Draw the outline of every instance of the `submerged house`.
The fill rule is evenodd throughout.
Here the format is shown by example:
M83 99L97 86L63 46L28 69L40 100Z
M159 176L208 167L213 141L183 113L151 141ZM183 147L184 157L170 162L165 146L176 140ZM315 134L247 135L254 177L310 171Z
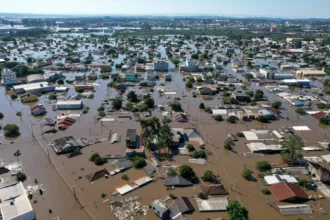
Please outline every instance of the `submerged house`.
M330 171L326 168L323 166L322 166L319 164L311 162L309 162L308 167L308 171L313 175L315 175L316 179L324 183L330 183Z

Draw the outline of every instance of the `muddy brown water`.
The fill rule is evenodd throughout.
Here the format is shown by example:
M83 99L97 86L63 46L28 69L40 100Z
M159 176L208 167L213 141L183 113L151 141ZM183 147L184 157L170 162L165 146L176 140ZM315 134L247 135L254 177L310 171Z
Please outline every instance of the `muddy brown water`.
M53 134L41 135L41 129L38 123L40 118L30 117L29 105L25 105L17 101L12 101L6 96L3 88L0 89L0 98L1 102L0 111L6 116L0 122L1 124L14 123L19 125L21 134L12 144L1 133L0 158L10 162L16 161L13 154L18 148L22 153L20 158L28 176L27 186L36 178L47 189L43 196L37 196L37 203L32 205L35 209L38 219L52 219L58 215L61 219L89 219L88 216L75 200L71 191L61 178L54 167L50 164L47 156L35 140L28 126L32 126L34 133L46 146L56 138L71 135L77 138L89 138L98 137L106 140L110 129L122 135L120 143L112 144L107 140L95 145L84 148L82 155L69 159L64 155L56 156L52 149L48 147L49 151L64 168L67 173L88 200L90 204L102 219L115 219L109 208L102 202L106 199L111 199L116 187L126 183L120 178L124 174L128 175L131 181L145 175L143 171L132 169L108 178L103 178L92 183L87 180L85 176L102 168L113 169L110 161L101 167L96 166L88 160L92 153L97 152L103 155L113 153L125 153L125 135L128 128L135 128L140 132L140 125L132 120L118 120L101 123L94 120L98 108L103 100L115 97L117 92L106 87L108 80L96 80L100 85L95 87L95 98L91 100L84 99L84 104L90 107L89 113L80 117L77 122L66 130ZM256 161L265 159L273 163L280 162L280 155L267 156L260 158L245 158L234 153L224 150L223 146L227 132L235 133L239 131L255 128L260 128L260 124L255 122L239 123L234 125L223 122L215 122L210 115L199 110L198 106L202 101L207 106L212 106L220 103L219 94L211 101L205 101L198 97L193 99L192 94L195 90L186 90L180 74L174 74L172 82L166 84L166 87L176 91L177 95L167 99L166 95L161 98L156 90L153 94L156 104L164 104L167 110L169 110L168 102L175 97L180 97L183 108L188 114L190 119L189 123L180 123L172 122L172 127L190 128L195 127L200 131L206 144L206 149L213 155L209 155L207 165L191 165L199 178L207 170L211 170L216 174L218 174L230 193L228 197L240 201L249 211L250 219L267 219L271 220L284 219L296 219L300 217L307 219L311 216L315 219L328 219L328 217L316 214L301 216L292 216L284 217L273 207L276 203L273 196L266 196L261 193L261 189L266 188L257 176L257 172L254 168ZM171 190L166 190L160 178L157 180L130 193L126 196L140 196L142 205L149 205L154 199L164 199L170 192L176 196L188 196L196 210L193 214L185 215L189 219L202 219L223 217L228 219L227 212L200 213L197 209L197 205L192 197L201 191L199 185ZM316 120L310 116L304 116L297 119L295 112L285 102L283 106L289 109L285 112L291 120L282 120L266 125L266 129L275 129L283 126L302 125L308 125L313 131L300 132L307 146L328 138L328 128L320 128ZM41 96L38 102L46 106L48 113L45 117L55 117L64 113L75 113L75 111L53 112L47 96ZM252 169L258 182L248 182L241 177L241 173L244 167ZM172 162L164 162L163 164L183 165L187 163L189 156L176 156ZM244 138L240 138L233 149L238 152L247 152ZM328 199L316 200L326 212L330 213L330 203ZM160 219L150 210L145 219ZM128 88L140 94L146 94L145 90L138 90L136 86ZM307 156L321 155L326 152L311 152ZM16 116L17 110L22 112L22 119ZM154 116L161 117L160 112L153 112ZM274 100L278 99L276 95L268 94ZM102 193L107 194L106 198L101 198ZM53 213L49 214L48 209L52 209ZM140 216L135 219L145 218ZM71 88L70 94L74 94ZM255 84L250 86L256 88Z

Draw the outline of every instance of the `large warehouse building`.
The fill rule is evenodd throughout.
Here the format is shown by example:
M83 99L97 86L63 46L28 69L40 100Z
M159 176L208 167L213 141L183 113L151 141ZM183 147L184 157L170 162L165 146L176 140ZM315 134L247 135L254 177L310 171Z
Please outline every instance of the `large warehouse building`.
M14 89L17 94L27 93L32 94L34 94L42 92L42 91L47 92L51 92L55 90L55 86L54 85L50 85L46 82L38 82L40 83L35 83L19 85L13 86Z
M57 109L60 110L66 110L81 109L83 106L83 102L80 100L65 100L61 101L58 101L56 105Z

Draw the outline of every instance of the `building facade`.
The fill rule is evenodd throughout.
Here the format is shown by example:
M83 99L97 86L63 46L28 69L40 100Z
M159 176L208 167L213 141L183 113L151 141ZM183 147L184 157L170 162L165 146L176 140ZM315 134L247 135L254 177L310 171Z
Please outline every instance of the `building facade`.
M16 85L17 83L16 73L12 71L9 69L4 69L2 73L2 81L3 85L7 86Z
M169 66L167 61L163 60L158 60L154 62L154 70L157 71L164 72L168 71L168 66Z

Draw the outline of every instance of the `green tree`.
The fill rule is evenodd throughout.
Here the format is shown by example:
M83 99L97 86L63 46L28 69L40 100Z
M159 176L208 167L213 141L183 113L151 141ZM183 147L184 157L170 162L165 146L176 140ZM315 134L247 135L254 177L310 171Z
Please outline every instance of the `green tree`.
M271 170L271 165L268 161L262 160L264 161L257 161L256 164L256 169L261 172L265 172Z
M199 150L201 151L193 151L191 155L192 157L196 159L201 158L205 158L206 156L206 154L204 150Z
M197 180L197 179L196 175L193 169L188 165L183 165L182 167L181 165L179 172L180 170L180 176L181 176L186 179L192 182L196 182Z
M4 117L3 113L0 112L0 119L3 119Z
M306 111L302 108L297 108L295 112L298 114L303 115L307 114L306 113Z
M304 147L304 143L300 137L296 135L292 135L284 139L281 143L282 152L281 154L282 158L286 163L290 164L294 164L297 159L302 157L301 151L302 153L302 148Z
M230 116L227 118L227 122L232 123L232 124L236 123L236 117L234 116Z
M63 85L64 84L64 80L62 79L61 79L57 81L58 86L59 85Z
M223 117L220 115L215 115L214 118L216 121L223 121Z
M173 111L178 112L182 111L182 107L180 103L177 101L175 101L171 103L172 112Z
M144 102L147 106L149 108L154 108L155 103L153 98L152 98L148 96L149 97L144 98Z
M204 182L212 182L214 178L214 173L210 170L206 170L208 171L205 171L203 176L201 177Z
M204 103L200 103L199 107L200 109L204 109L205 107Z
M197 60L198 58L198 54L195 54L195 53L191 55L191 58Z
M173 168L169 168L167 172L167 175L171 177L177 176L178 175L175 169Z
M20 134L19 129L19 127L15 124L8 124L4 126L3 129L5 132L5 136L12 137L18 136Z
M265 188L261 190L262 193L266 195L270 195L271 193L271 191L269 189Z
M130 91L127 95L127 100L128 100L134 103L138 102L138 98L135 92L134 91Z
M49 100L56 100L57 98L56 93L53 93L48 96Z
M249 170L251 169L244 168L242 173L242 177L246 179L247 180L251 180L253 172L254 171Z
M276 101L272 103L272 107L276 109L279 109L281 107L282 103L278 101Z
M228 139L226 140L225 140L224 144L224 148L227 150L232 150L232 145L233 147L234 143L232 140Z
M95 158L98 158L100 157L99 153L94 153L90 156L89 161L93 162L97 159Z
M189 152L191 152L195 151L195 147L191 144L189 144L185 147L187 148Z
M192 83L188 81L189 82L185 82L187 83L185 84L187 88L193 88L193 84Z
M141 169L147 165L147 164L144 158L140 157L135 157L133 160L133 165L135 169Z
M21 155L21 154L20 150L16 150L14 153L15 158L16 156L17 162L19 162L19 158Z
M269 120L267 116L263 115L259 115L256 119L258 121L264 123L269 123Z
M24 182L27 178L25 173L23 172L18 172L16 175L16 181L19 182Z
M129 179L128 175L124 174L125 175L122 175L121 179L125 180L126 181L130 180Z
M201 199L204 200L206 200L208 199L208 195L206 193L200 192L200 194L199 192L197 196Z
M160 149L172 149L173 147L173 134L171 130L171 128L169 124L168 120L164 119L162 122L162 124L160 127L159 133L157 137L157 144Z
M121 109L123 100L122 99L120 96L118 96L112 100L112 104L113 108L117 110Z
M321 117L323 118L320 118L319 123L324 125L328 125L329 124L329 120L325 117Z
M227 208L226 207L229 217L230 220L248 220L248 210L242 206L239 202L235 200L230 200L232 201L229 201Z

